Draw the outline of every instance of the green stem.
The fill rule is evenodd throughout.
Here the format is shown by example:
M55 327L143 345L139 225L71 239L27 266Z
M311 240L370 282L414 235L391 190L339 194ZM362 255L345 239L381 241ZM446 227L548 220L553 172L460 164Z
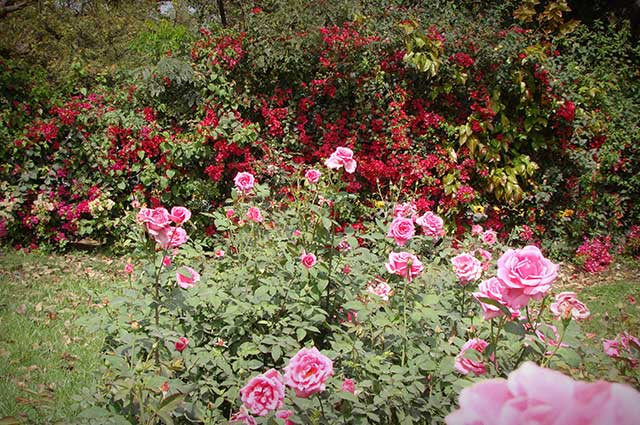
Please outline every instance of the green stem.
M326 421L326 418L323 405L322 400L319 393L316 393L316 395L318 399L320 406L322 417L323 420Z
M564 338L566 333L566 330L568 326L563 324L563 328L559 339L557 342L557 344L551 354L551 355L546 358L543 362L541 366L545 367L548 366L549 362L550 362L551 358L553 358L559 349Z
M408 275L407 278L404 282L403 295L403 345L401 362L401 366L404 367L406 362L406 358L407 336L407 317L406 312L407 308L407 297Z

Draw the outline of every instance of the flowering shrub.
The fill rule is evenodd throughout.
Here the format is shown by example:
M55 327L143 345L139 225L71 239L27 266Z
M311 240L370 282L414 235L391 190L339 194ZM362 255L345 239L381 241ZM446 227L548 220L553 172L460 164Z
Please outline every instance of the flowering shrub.
M492 245L486 245L481 232L467 233L454 244L451 238L415 233L401 248L385 234L399 216L414 225L428 212L410 201L388 206L384 218L373 213L357 225L344 224L339 214L355 197L347 191L348 184L334 178L341 170L324 169L315 184L304 180L307 167L294 167L287 179L287 197L263 183L255 182L250 191L238 186L224 204L206 216L217 228L212 251L202 249L192 238L193 230L187 209L142 208L137 212L139 228L134 234L143 264L135 266L131 286L108 302L95 322L108 332L105 360L105 380L84 417L107 416L135 422L265 423L278 419L291 423L388 423L453 421L479 414L466 398L475 386L461 393L460 410L456 410L457 393L477 376L497 377L509 375L511 381L533 367L526 360L567 370L581 366L586 359L577 322L589 312L573 293L560 293L547 309L558 267L532 245L519 249L505 247L498 236ZM515 400L516 410L501 405L528 392L492 379L477 386L494 385L505 396L494 400L497 410L525 418L528 413ZM188 240L174 247L156 236L173 228L183 230ZM472 273L464 273L463 286L450 261L461 256L473 264ZM620 392L633 399L638 394L626 387L600 383L593 390ZM250 208L260 208L263 220L257 222L245 217ZM583 388L567 376L560 383ZM552 401L531 394L532 400L547 403ZM493 422L493 416L482 416L476 420ZM603 420L613 417L603 410Z

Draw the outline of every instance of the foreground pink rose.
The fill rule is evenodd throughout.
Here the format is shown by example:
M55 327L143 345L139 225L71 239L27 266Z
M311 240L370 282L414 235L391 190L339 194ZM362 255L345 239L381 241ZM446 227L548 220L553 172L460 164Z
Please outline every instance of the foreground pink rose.
M333 374L333 365L332 360L322 354L313 346L311 349L303 348L295 355L291 359L285 369L284 380L285 384L293 389L298 397L306 398L315 393L320 392L325 390L325 383Z
M176 277L178 285L183 289L187 289L193 287L200 280L200 276L198 272L191 268L185 266L180 270L176 272ZM183 268L186 272L182 271Z
M321 172L315 169L310 169L305 172L305 177L310 184L315 184L319 181L321 176Z
M410 282L423 271L423 266L420 260L415 255L405 252L396 253L392 251L389 255L389 259L385 266L388 272L404 277Z
M245 172L239 172L234 179L234 183L237 189L243 192L249 192L254 186L255 182L255 178L251 173Z
M188 209L184 207L179 206L172 208L169 217L176 225L182 224L187 221L191 218L191 213Z
M246 215L247 218L252 221L258 223L262 222L264 219L262 215L261 216L261 211L256 207L250 207Z
M482 375L486 373L486 367L483 361L479 361L473 360L464 356L467 350L474 350L482 354L488 345L486 341L477 338L473 338L465 343L461 349L460 353L456 356L455 363L455 368L461 373L465 375L472 372L476 375Z
M454 271L459 280L459 283L464 286L470 282L480 278L482 274L482 263L472 255L468 253L463 253L458 255L451 260Z
M513 318L519 316L519 310L512 307L509 301L509 288L502 282L494 276L492 278L481 282L478 287L478 291L472 293L473 297L477 299L484 297L494 300L508 308ZM488 320L505 314L499 308L490 304L479 302L483 311L483 319Z
M387 236L389 238L393 238L399 246L403 246L414 236L415 232L415 228L413 220L407 218L401 217L396 217L392 222L389 230Z
M575 320L583 320L590 316L590 312L586 305L578 300L575 292L563 292L556 295L554 302L549 306L550 310L556 319L561 318L565 319L572 318Z
M242 405L237 413L234 414L230 419L230 424L236 424L240 423L244 425L257 425L257 422L253 416L251 416L244 405Z
M185 337L180 337L175 343L175 350L181 353L186 349L189 343L189 340Z
M527 362L509 374L508 379L492 379L482 381L462 390L459 397L459 409L449 414L445 419L446 425L506 425L525 424L548 425L636 425L640 416L640 393L629 386L601 381L591 383L574 380L554 370L542 368L531 362Z
M279 409L282 405L285 394L285 388L280 373L274 369L270 370L251 379L240 391L242 402L252 414L260 416L265 416L271 411Z
M344 167L345 171L350 174L355 172L357 166L356 162L353 158L353 152L351 149L343 147L338 147L334 153L324 162L326 166L331 169L338 169Z
M498 267L497 277L502 281L510 288L521 295L521 302L527 300L523 304L513 307L521 307L527 304L529 298L533 298L539 300L548 292L554 280L556 279L559 266L544 257L537 246L528 246L524 248L516 250L510 249L501 256L497 263Z
M435 238L439 238L445 235L443 219L438 216L431 211L427 211L426 213L416 219L416 224L420 225L424 235L429 236Z
M312 253L303 253L300 258L301 263L308 269L310 269L315 265L317 260L315 255Z

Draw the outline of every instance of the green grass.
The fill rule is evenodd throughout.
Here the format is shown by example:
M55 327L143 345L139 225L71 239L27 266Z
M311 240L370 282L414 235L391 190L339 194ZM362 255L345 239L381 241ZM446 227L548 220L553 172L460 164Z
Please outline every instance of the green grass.
M82 390L95 384L100 361L100 352L103 336L99 334L86 334L78 324L79 319L90 313L95 302L93 294L115 281L113 274L121 270L121 266L111 260L97 256L77 255L63 256L9 252L0 252L0 418L11 417L23 422L41 424L70 422L76 413L74 399Z

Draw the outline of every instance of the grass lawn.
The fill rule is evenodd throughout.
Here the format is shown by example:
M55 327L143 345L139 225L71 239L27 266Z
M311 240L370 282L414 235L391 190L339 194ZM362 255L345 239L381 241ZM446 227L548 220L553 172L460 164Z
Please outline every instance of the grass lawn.
M94 293L100 293L102 288L122 280L120 264L114 260L94 255L75 254L66 256L22 253L0 251L0 419L0 423L33 423L42 424L71 421L75 414L73 397L79 393L81 389L92 386L96 381L99 367L102 336L98 334L87 334L77 324L77 320L91 311L91 305L95 303Z

